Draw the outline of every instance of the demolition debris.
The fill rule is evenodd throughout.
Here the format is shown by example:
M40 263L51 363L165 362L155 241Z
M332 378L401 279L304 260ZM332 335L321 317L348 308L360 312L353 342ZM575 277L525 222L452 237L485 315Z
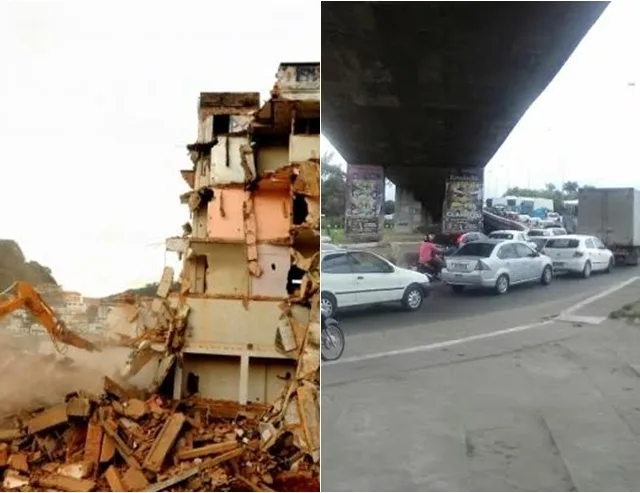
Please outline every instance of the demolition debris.
M79 393L68 395L65 402L30 414L24 413L5 419L0 430L0 467L4 468L3 489L26 491L262 491L319 491L319 464L296 446L295 434L283 433L276 438L273 423L265 418L265 407L258 405L241 406L234 402L212 401L195 397L175 402L155 394L144 400L136 390L124 387L105 377L105 393L100 397Z
M316 64L281 64L271 100L260 107L258 93L201 93L199 109L198 141L187 147L194 168L180 172L191 190L181 197L190 210L190 222L183 227L184 235L167 240L167 250L177 252L183 261L179 293L170 293L174 278L173 268L165 268L155 298L147 300L132 299L113 309L111 317L118 344L133 349L123 374L106 378L101 396L79 391L67 396L64 402L29 413L14 414L0 423L0 468L4 468L4 490L45 491L319 491L320 432L319 183L320 65Z

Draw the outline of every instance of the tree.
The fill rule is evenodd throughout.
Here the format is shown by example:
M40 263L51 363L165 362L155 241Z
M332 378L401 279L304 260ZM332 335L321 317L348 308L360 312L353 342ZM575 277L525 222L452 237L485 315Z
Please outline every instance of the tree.
M555 191L556 191L556 185L552 183L547 183L544 188L547 192L552 193Z
M321 203L322 211L328 224L343 224L346 205L346 174L342 168L338 165L333 163L335 156L335 152L329 151L322 155L321 160Z
M578 182L574 181L566 181L562 186L562 191L566 194L564 195L573 196L577 195L578 189L579 191L579 186Z

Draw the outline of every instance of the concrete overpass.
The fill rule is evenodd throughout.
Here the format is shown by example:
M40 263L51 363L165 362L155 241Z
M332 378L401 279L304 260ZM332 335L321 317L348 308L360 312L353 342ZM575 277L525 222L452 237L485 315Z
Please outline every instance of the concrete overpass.
M397 185L396 211L413 216L426 212L435 221L440 221L446 178L451 169L484 167L531 104L550 82L606 7L607 2L322 2L322 131L349 163L383 165L388 178Z

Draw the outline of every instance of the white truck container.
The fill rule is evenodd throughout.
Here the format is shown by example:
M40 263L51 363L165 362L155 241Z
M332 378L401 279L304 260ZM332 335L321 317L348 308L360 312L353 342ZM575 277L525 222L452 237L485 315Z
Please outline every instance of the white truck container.
M598 236L614 254L617 263L623 263L629 265L637 265L640 257L640 191L633 188L588 188L579 191L578 207L577 233Z

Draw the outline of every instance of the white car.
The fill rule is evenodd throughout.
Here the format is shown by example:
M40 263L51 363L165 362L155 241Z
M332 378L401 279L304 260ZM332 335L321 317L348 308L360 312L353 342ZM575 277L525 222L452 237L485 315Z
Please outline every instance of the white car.
M321 307L329 317L334 316L339 308L343 308L389 302L401 302L407 310L414 311L419 309L430 291L430 284L426 275L412 270L399 267L372 252L341 249L321 252Z
M610 272L613 267L615 262L613 253L605 246L599 238L593 236L583 235L566 235L562 236L555 236L549 238L542 251L546 255L552 259L555 272L567 272L580 273L583 277L587 278L595 271L599 271Z
M536 249L537 245L533 242L530 239L525 231L515 230L497 230L490 233L489 236L490 239L503 240L513 240L522 242L528 244L531 248Z

